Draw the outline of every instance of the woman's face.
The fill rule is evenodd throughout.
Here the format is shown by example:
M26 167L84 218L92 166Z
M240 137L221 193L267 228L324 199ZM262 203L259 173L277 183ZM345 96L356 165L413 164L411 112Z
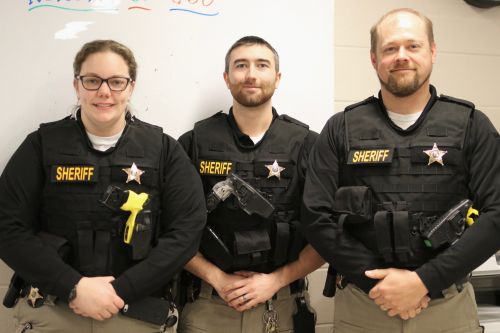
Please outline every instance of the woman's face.
M87 131L94 135L103 136L111 136L120 132L125 127L125 114L126 108L134 88L135 82L126 82L122 78L130 79L128 66L122 56L111 51L90 54L82 64L79 75L74 81L74 86L81 105L81 114L83 123ZM109 79L109 82L103 82L97 90L88 90L88 88L92 89L96 89L100 79ZM122 89L126 84L126 88L122 91L114 91L110 89Z

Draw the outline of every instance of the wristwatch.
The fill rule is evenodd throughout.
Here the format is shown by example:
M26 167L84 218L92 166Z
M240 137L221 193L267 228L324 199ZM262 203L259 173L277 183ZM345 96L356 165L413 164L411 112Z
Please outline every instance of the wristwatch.
M68 304L72 302L77 296L77 289L76 291L77 285L75 285L70 292L68 298Z

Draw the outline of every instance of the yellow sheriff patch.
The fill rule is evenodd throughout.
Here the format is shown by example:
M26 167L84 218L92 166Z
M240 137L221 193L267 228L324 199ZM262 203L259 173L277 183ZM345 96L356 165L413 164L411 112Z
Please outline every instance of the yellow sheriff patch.
M233 168L233 161L223 161L203 160L199 160L199 168L198 170L201 175L211 175L224 176L228 176L230 172Z
M95 166L89 165L53 165L51 171L51 182L97 182L98 176L97 172L98 170Z
M383 148L381 149L373 149L353 150L349 152L348 164L384 164L392 162L393 154L393 148Z

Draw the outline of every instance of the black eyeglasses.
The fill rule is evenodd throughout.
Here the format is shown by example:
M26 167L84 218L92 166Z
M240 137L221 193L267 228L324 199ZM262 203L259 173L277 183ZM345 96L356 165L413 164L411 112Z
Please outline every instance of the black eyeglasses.
M96 76L80 76L78 75L74 77L81 81L83 86L86 90L95 91L99 90L104 81L108 86L111 91L124 91L132 80L132 79L124 77L113 77L106 79L101 78Z

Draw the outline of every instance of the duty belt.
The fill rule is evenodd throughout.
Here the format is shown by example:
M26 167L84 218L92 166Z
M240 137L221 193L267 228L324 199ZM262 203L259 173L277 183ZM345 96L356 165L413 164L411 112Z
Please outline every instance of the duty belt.
M200 296L201 289L204 282L197 278L195 278L188 289L188 302L192 302L198 299ZM298 279L287 286L290 290L290 295L300 293L306 289L306 283L305 279ZM215 288L212 288L212 293L211 291L212 296L219 296ZM277 294L273 295L273 299L277 299Z
M463 290L466 283L470 281L471 274L468 274L467 276L454 282L451 286L445 289L433 294L429 293L429 297L432 299L437 299L444 298L447 293L449 293L450 287L451 289L455 288L458 293L459 293ZM352 284L345 276L341 274L337 274L336 279L336 283L335 281L336 288L341 290L345 288L348 284Z

